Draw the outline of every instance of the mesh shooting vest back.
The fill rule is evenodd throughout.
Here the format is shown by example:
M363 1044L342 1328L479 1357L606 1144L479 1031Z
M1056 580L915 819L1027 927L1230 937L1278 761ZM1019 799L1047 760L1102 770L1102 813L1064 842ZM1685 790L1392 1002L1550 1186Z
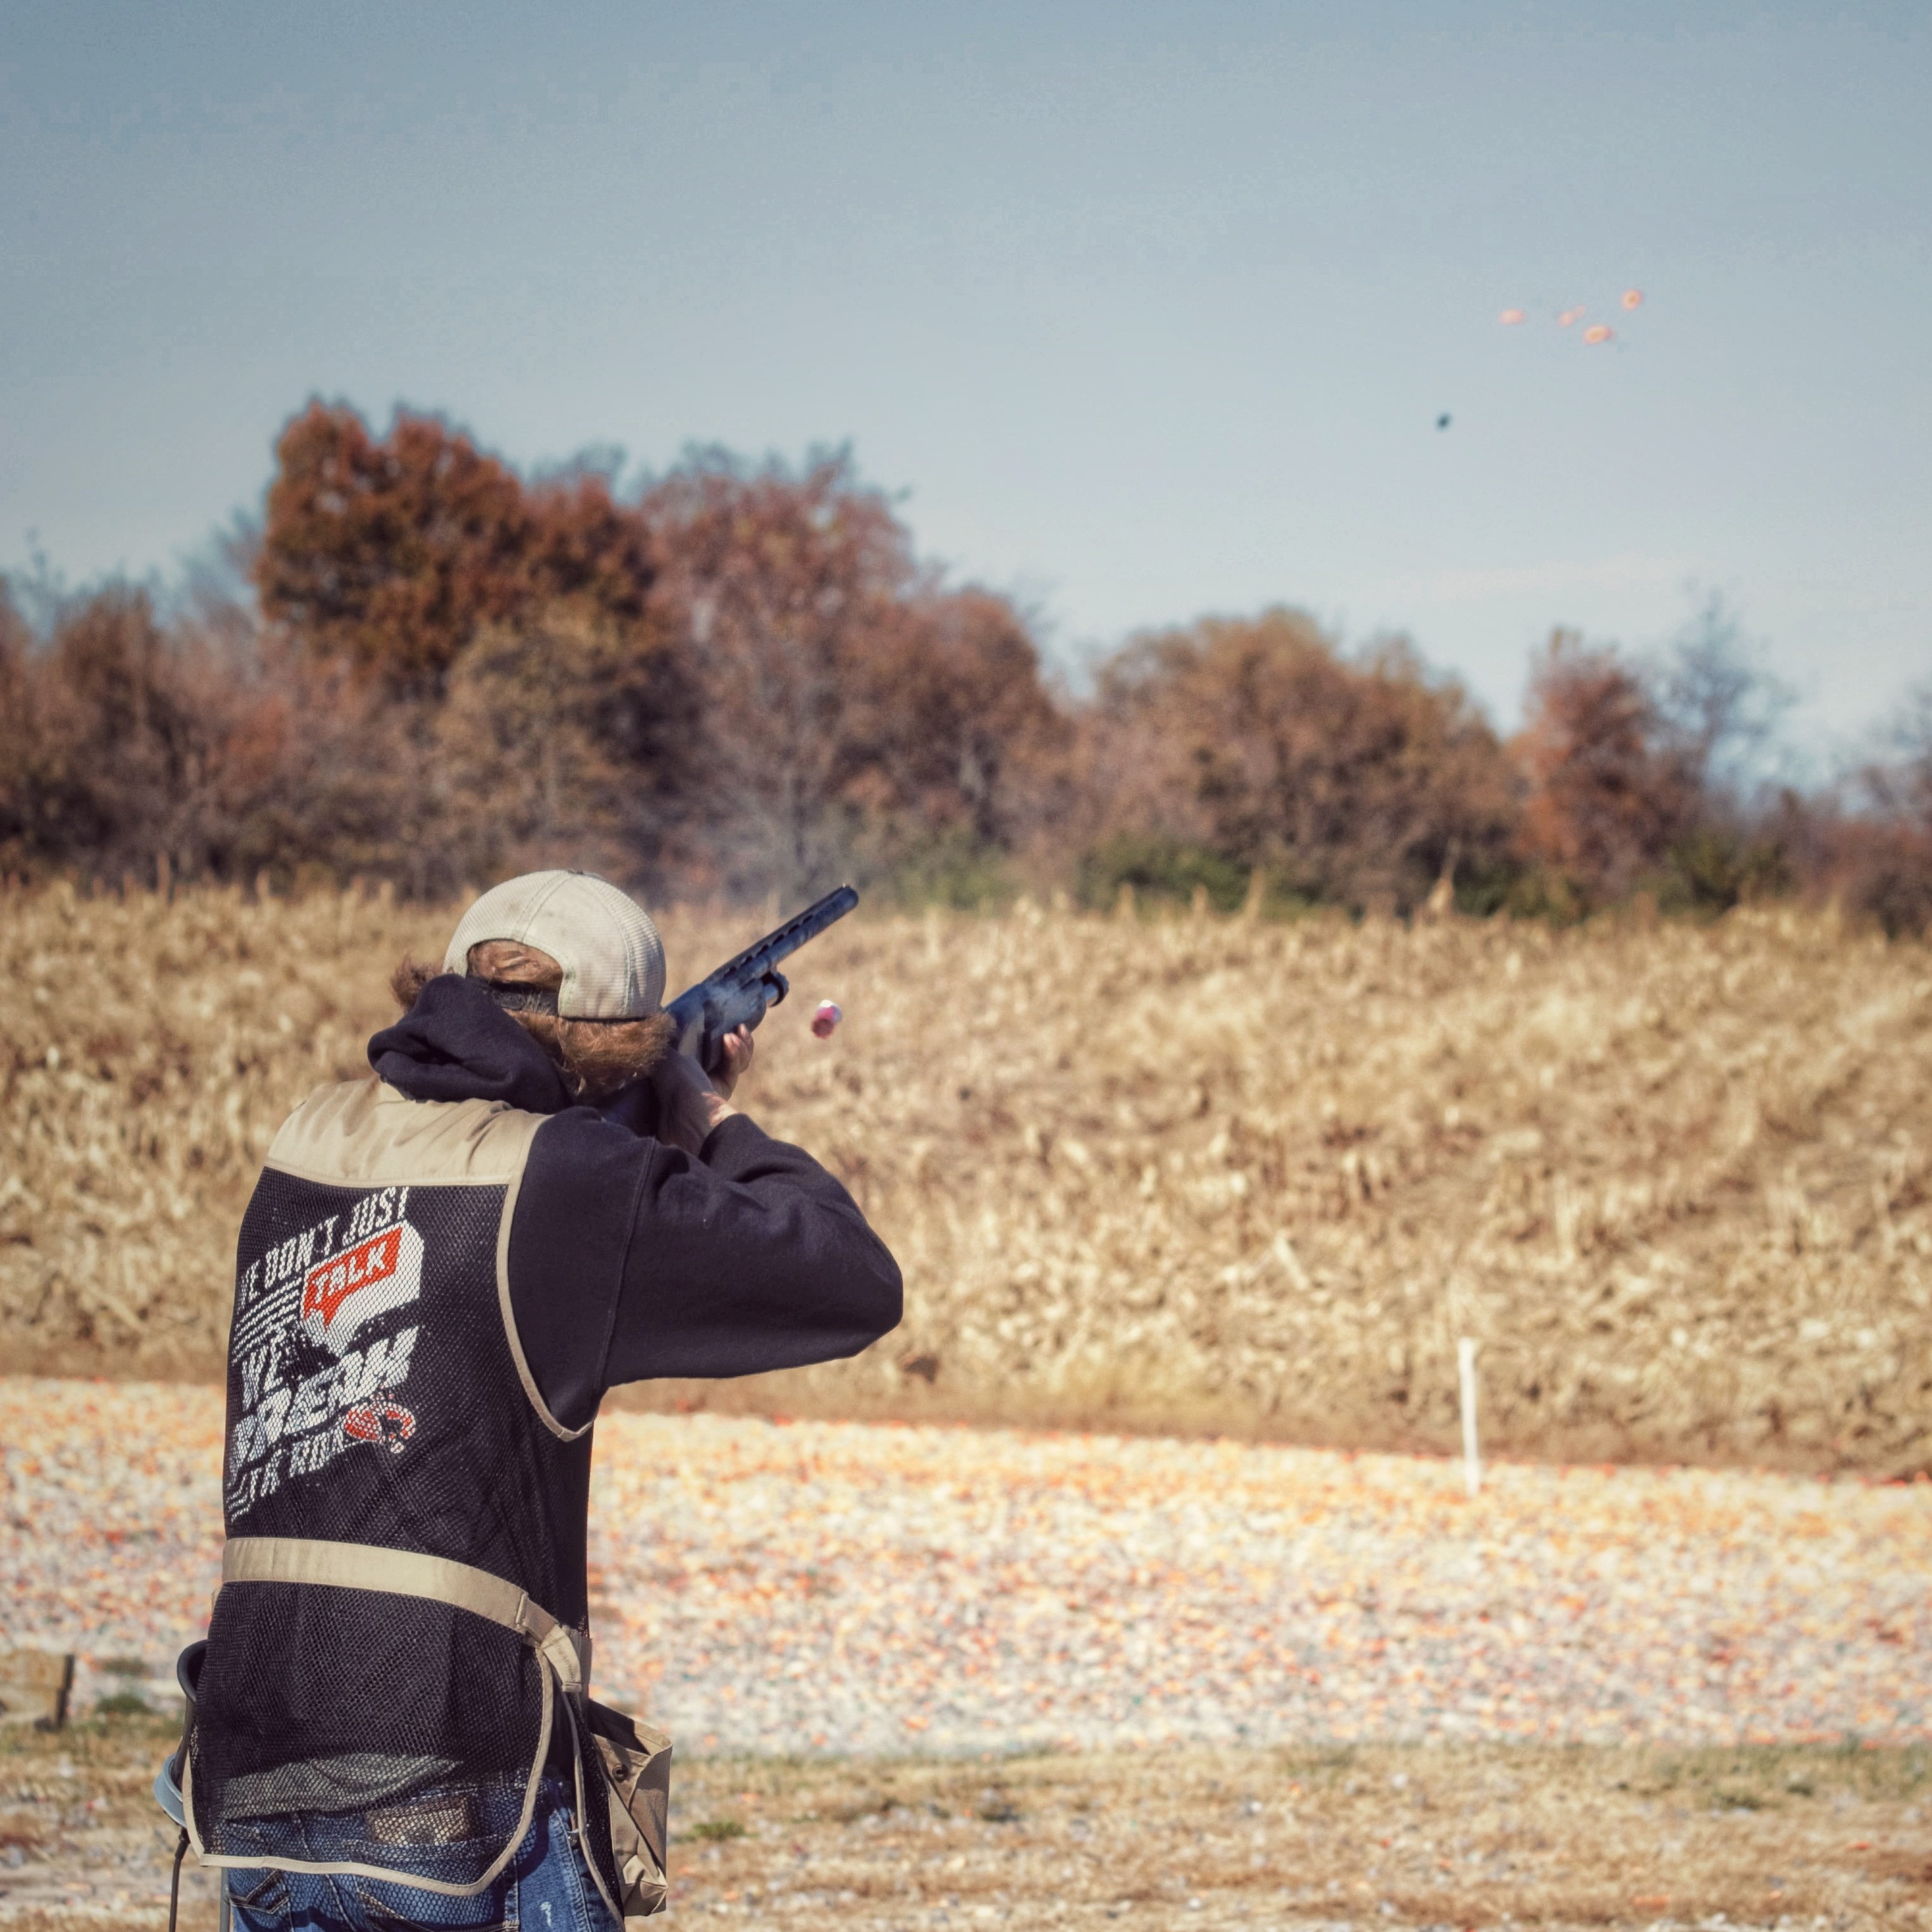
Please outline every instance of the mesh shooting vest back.
M528 1828L545 1760L582 1770L590 1430L566 1431L545 1411L524 1360L509 1306L506 1267L510 1218L538 1117L490 1102L417 1102L373 1079L318 1090L283 1126L243 1221L229 1364L225 1495L227 1543L184 1784L194 1847L206 1863L366 1874L458 1894L480 1891L505 1866ZM608 1897L612 1866L601 1799L578 1808L586 1853Z

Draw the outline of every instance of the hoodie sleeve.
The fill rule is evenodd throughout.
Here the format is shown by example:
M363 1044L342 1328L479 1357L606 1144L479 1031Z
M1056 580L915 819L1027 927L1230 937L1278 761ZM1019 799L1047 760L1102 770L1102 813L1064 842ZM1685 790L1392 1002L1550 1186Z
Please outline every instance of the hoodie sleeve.
M742 1114L721 1123L695 1159L580 1107L551 1118L536 1132L512 1217L508 1258L512 1310L532 1378L556 1420L573 1428L590 1419L604 1390L630 1382L670 1376L733 1377L852 1355L891 1330L901 1318L900 1270L843 1186L803 1150L767 1136Z

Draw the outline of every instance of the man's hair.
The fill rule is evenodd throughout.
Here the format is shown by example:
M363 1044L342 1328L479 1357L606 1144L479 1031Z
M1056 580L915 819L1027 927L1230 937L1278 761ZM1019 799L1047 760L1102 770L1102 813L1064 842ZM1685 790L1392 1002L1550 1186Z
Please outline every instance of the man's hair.
M662 1012L632 1021L574 1019L529 1006L505 1005L509 1016L537 1040L557 1064L574 1098L594 1104L608 1100L625 1086L648 1075L667 1055L673 1043L673 1021ZM467 957L469 976L484 982L497 995L526 992L554 994L562 984L562 968L550 955L515 942L491 940L470 947ZM392 974L391 990L406 1012L439 969L406 956Z

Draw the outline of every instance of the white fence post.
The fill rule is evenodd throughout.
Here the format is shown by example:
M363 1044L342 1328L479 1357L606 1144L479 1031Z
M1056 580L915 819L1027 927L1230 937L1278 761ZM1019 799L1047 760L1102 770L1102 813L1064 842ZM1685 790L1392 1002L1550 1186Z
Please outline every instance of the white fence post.
M1478 1427L1478 1388L1475 1370L1476 1342L1471 1338L1460 1338L1457 1346L1465 1484L1467 1493L1473 1499L1480 1492L1481 1479Z

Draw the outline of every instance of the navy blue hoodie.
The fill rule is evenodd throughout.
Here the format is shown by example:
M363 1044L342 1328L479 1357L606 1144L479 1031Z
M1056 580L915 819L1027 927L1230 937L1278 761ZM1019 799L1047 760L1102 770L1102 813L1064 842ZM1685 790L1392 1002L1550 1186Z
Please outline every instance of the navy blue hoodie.
M730 1377L851 1356L897 1325L902 1310L900 1270L842 1186L802 1150L770 1138L742 1113L720 1123L695 1157L574 1103L544 1048L494 1003L480 982L449 974L430 981L406 1016L370 1040L370 1062L384 1082L418 1100L490 1099L550 1117L535 1134L513 1214L508 1252L509 1292L519 1335L532 1376L552 1414L567 1427L588 1422L608 1388L654 1377Z

